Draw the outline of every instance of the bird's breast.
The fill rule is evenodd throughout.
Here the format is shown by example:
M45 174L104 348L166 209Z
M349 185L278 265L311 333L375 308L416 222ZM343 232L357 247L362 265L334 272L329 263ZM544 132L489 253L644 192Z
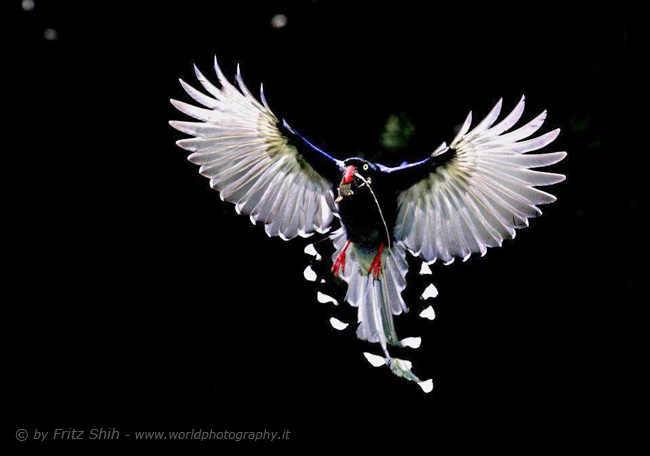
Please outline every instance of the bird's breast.
M377 246L381 243L387 241L386 225L385 226L374 198L370 195L361 194L358 192L351 196L345 197L339 202L339 213L341 221L345 228L349 239L356 244L372 246ZM379 201L379 207L384 206ZM382 207L382 212L386 211ZM392 230L392 225L388 230Z

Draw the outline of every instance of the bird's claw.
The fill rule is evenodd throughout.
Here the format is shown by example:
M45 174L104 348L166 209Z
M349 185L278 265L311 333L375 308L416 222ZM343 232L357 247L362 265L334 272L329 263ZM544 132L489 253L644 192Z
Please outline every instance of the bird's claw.
M338 277L339 271L345 272L346 252L351 242L349 239L337 257L331 269L335 277Z
M336 278L339 274L339 270L343 272L344 274L345 270L345 268L346 254L344 249L338 256L335 261L331 269L331 270Z
M382 265L381 256L385 245L381 244L377 254L372 262L368 272L369 274L373 274L373 279L378 279L382 272Z
M339 270L343 272L345 272L345 260L346 256L345 252L341 252L337 258L336 259L331 269L331 270L336 278L339 274Z
M373 261L369 269L369 274L373 274L373 279L378 279L381 274L382 271L381 256L382 255L378 254Z

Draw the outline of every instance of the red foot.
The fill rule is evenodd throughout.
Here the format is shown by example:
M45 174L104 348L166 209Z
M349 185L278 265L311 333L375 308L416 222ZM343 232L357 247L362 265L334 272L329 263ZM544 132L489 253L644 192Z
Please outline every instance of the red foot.
M337 257L331 269L335 277L338 277L340 271L345 272L346 251L350 244L350 240L348 240L345 245L341 252Z
M382 267L381 256L384 249L384 244L382 243L379 248L378 252L370 266L368 274L372 274L374 279L378 279L382 272Z

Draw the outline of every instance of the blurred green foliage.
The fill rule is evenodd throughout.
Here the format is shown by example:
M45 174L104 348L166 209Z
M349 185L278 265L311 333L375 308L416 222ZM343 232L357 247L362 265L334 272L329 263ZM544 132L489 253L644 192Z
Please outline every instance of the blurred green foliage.
M380 145L387 150L390 154L402 151L408 147L409 143L415 132L415 126L406 114L402 113L390 115L385 125L384 130L380 137Z

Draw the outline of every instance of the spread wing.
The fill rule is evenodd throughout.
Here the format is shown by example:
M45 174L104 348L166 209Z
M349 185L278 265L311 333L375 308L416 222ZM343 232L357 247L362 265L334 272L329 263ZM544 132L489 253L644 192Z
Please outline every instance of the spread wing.
M202 93L181 80L181 84L190 97L204 107L198 107L171 99L172 104L181 112L200 121L198 122L170 121L171 126L194 137L176 142L180 147L192 152L187 159L200 166L199 173L210 179L210 186L220 192L221 199L236 204L236 212L249 215L253 223L260 221L264 223L266 232L269 236L279 235L282 239L291 239L298 235L307 237L316 232L327 232L336 211L332 182L340 173L342 163L312 145L275 116L268 106L262 88L261 93L262 104L256 100L244 84L238 66L236 78L239 90L225 78L215 58L215 69L221 88L212 85L195 67L196 77L209 95Z
M547 115L545 111L522 127L510 132L523 113L525 101L524 96L512 112L497 124L493 125L499 116L502 103L501 99L486 117L470 131L471 112L456 137L447 148L445 143L435 151L430 158L416 164L386 170L408 182L411 177L410 185L398 195L398 214L394 232L394 237L426 262L433 262L438 259L446 263L452 262L455 257L465 260L474 252L485 254L487 247L500 246L505 238L515 238L515 228L528 227L528 218L542 214L537 205L555 202L554 196L534 187L551 185L563 181L566 176L531 169L555 164L566 156L565 152L529 154L550 144L560 134L558 129L528 140L542 125Z

